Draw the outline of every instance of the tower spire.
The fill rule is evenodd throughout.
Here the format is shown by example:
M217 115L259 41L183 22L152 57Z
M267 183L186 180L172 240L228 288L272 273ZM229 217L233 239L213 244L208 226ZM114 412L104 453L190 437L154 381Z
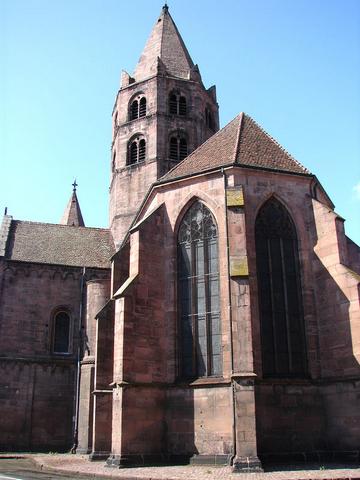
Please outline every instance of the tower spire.
M185 79L189 79L194 66L194 64L179 32L170 14L168 5L165 3L162 9L159 17L153 28L138 62L134 74L135 82L143 80L156 74L159 59L160 59L168 75L179 78Z
M73 191L69 201L66 207L63 215L60 221L60 224L65 225L81 227L85 226L80 207L76 193L76 188L78 185L75 178L72 185L73 187Z

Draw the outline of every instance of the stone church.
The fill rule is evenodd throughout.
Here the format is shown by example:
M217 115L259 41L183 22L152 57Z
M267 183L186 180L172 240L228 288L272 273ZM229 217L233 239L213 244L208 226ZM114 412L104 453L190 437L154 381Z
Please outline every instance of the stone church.
M162 461L232 464L235 471L261 468L261 464L274 457L324 460L345 458L359 460L360 416L360 248L345 235L344 222L317 178L289 154L248 115L242 112L220 131L215 87L204 88L198 66L193 62L165 4L132 75L123 72L112 115L112 140L109 230L85 227L76 193L76 183L60 224L26 222L4 215L0 238L0 450L69 450L89 454L90 459L106 459L109 466L136 465Z

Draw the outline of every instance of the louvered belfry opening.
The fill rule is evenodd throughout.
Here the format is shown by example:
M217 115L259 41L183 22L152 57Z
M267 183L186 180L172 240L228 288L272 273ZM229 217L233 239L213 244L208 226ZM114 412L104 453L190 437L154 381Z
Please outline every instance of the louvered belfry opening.
M170 114L174 114L176 115L178 111L177 108L177 97L175 94L171 94L169 98L169 110Z
M145 117L147 112L147 104L146 97L138 95L137 99L133 100L130 106L129 116L129 120L135 120L142 117Z
M130 141L128 150L128 154L127 165L132 165L141 162L145 161L146 157L146 140L140 136L139 136Z
M304 323L303 316L297 235L294 224L285 207L276 198L272 198L263 205L258 214L255 227L256 243L257 273L261 335L263 376L272 377L304 376L307 371Z
M180 138L179 141L179 161L183 160L187 155L188 154L187 143L186 139L184 138Z
M215 221L209 209L201 201L196 201L184 216L179 229L178 238L178 292L179 314L179 327L180 377L191 378L207 376L220 376L222 372L222 358L221 335L219 291L218 231Z
M187 112L187 109L186 98L182 96L180 96L179 101L178 110L178 114L182 116L186 116Z
M133 141L130 146L129 164L131 165L137 163L138 161L138 143L137 141Z
M138 118L139 114L139 104L137 100L134 100L131 105L130 112L130 120L134 120Z
M176 162L178 161L178 139L175 137L171 137L170 140L170 145L169 150L170 150L169 154L170 160L172 160Z
M173 165L181 161L187 156L188 152L187 140L183 137L178 135L179 136L173 136L170 138L169 145L169 158Z
M169 113L175 115L186 116L187 114L187 102L185 97L177 93L171 93L169 97Z
M139 156L138 161L140 162L145 160L146 150L146 143L144 139L141 139L139 142Z
M143 97L140 99L139 108L139 117L142 117L146 116L146 99L147 98Z

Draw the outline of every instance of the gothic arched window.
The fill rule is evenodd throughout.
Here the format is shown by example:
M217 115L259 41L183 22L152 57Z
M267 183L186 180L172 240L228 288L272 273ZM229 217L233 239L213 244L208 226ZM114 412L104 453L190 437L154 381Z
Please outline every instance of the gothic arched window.
M188 154L188 149L187 142L186 138L182 135L178 134L180 135L174 135L170 137L169 148L169 158L172 162L177 163L183 160Z
M64 311L58 311L55 315L53 321L53 340L52 349L53 353L61 354L65 354L70 353L70 317L68 313Z
M217 226L209 209L203 203L196 201L185 215L181 223L178 234L178 286L180 353L181 375L188 378L207 376L218 376L222 374L222 356L219 295L218 242Z
M139 136L134 138L129 142L128 149L128 154L127 165L132 165L144 161L146 156L146 142L144 138Z
M138 95L131 103L129 111L129 119L132 120L138 119L138 118L146 116L146 97L141 95Z
M171 93L169 97L169 113L175 115L186 116L187 112L187 102L185 97L179 93Z
M294 224L289 214L283 205L272 197L263 206L258 214L255 227L256 243L257 272L261 334L262 356L262 366L264 376L304 376L306 372L306 354L304 324L302 310L302 300L299 269L299 259L297 237Z

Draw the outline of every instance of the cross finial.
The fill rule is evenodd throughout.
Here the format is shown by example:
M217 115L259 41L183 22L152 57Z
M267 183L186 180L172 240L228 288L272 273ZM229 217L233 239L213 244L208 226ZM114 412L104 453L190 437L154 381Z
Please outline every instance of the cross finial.
M165 11L168 11L168 6L166 2L163 7L164 12Z
M72 184L73 188L73 192L76 192L76 187L79 185L76 183L76 179L74 179L74 183Z

